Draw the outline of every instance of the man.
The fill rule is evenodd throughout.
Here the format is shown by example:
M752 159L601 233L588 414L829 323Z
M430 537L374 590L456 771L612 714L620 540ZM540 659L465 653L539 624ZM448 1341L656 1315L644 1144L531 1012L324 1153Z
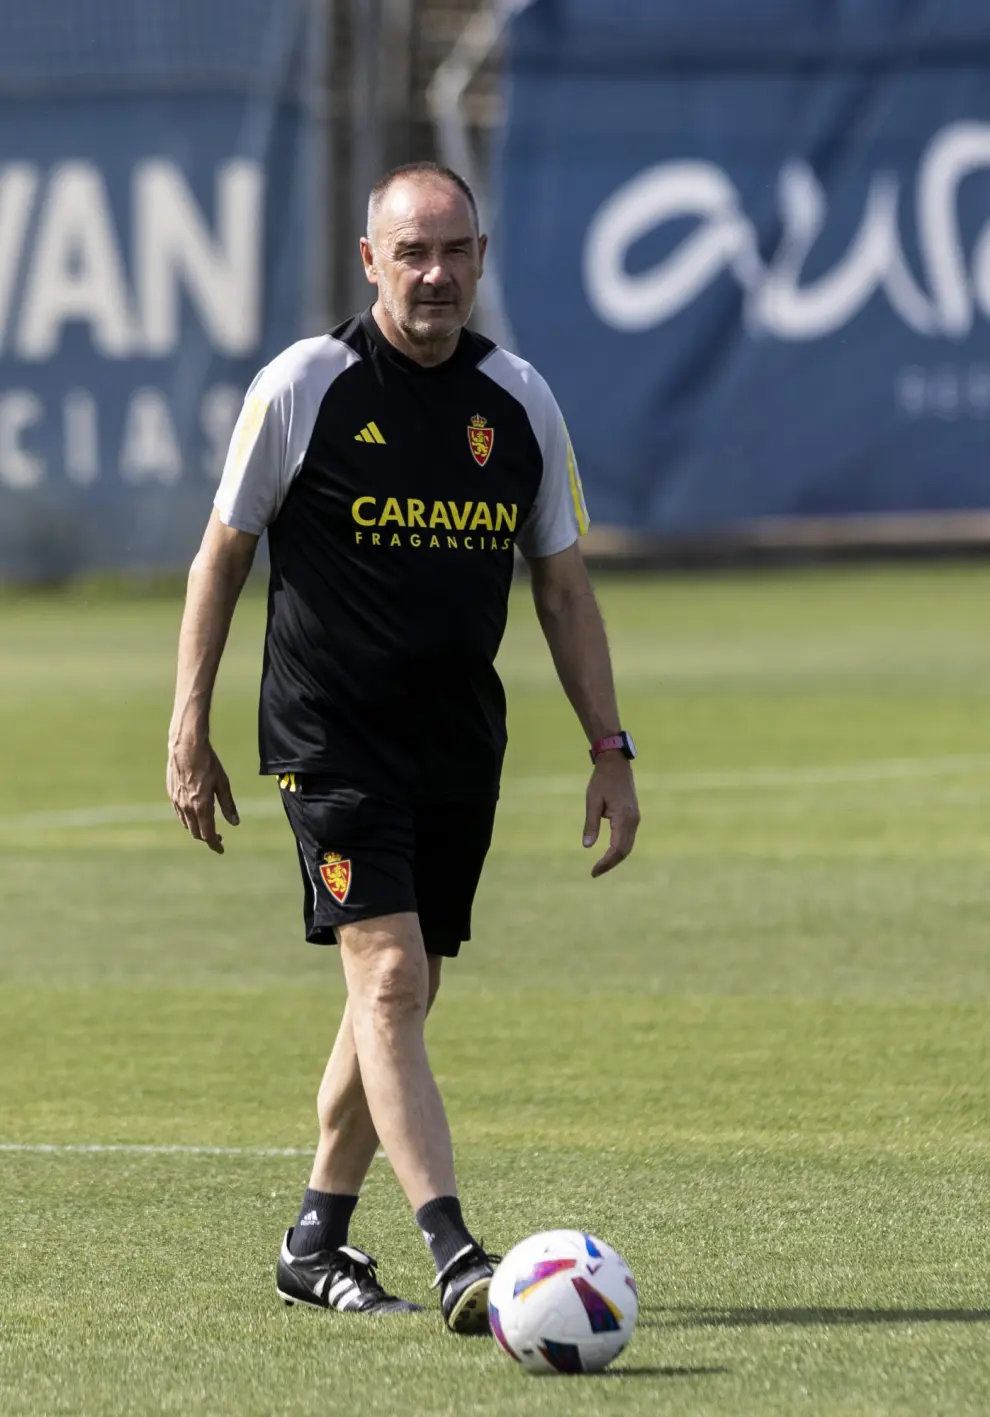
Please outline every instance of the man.
M506 736L504 696L493 663L505 625L515 546L530 560L535 605L561 681L593 748L583 844L594 845L603 817L611 823L610 844L591 875L606 873L631 851L638 822L629 737L620 729L604 627L576 543L588 525L581 485L563 420L548 387L530 365L466 329L487 249L470 188L451 171L421 163L392 171L372 191L361 259L378 296L370 312L283 352L257 376L245 399L205 538L190 572L169 741L168 789L177 815L195 838L221 854L213 799L229 823L238 823L230 784L209 739L209 704L231 617L262 532L268 531L271 569L260 713L261 772L277 775L301 865L307 940L339 945L348 1001L318 1095L320 1141L297 1224L286 1233L276 1272L283 1299L366 1314L417 1309L383 1290L370 1257L348 1243L350 1217L380 1141L435 1260L444 1319L454 1333L486 1333L490 1259L466 1226L457 1197L450 1133L424 1046L424 1022L439 986L442 962L469 940L472 903L491 836Z

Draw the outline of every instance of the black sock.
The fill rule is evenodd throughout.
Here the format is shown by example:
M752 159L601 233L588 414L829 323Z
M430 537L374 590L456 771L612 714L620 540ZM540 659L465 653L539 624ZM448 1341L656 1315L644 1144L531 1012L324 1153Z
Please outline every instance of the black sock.
M290 1252L296 1256L305 1256L324 1250L334 1250L347 1243L350 1219L358 1202L358 1196L325 1193L306 1188L299 1216L289 1243Z
M464 1223L459 1199L452 1196L441 1196L425 1204L415 1212L415 1219L432 1254L438 1275L461 1249L476 1243Z

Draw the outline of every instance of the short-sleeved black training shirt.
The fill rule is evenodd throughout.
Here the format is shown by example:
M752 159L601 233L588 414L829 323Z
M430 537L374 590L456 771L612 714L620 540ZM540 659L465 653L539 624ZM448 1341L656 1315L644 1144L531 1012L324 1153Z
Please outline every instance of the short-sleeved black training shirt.
M257 535L268 529L271 570L259 720L261 772L296 771L330 776L377 794L421 801L462 800L496 793L505 743L505 698L493 664L505 626L515 544L529 557L551 556L571 545L588 524L579 476L563 419L547 385L529 364L472 332L463 331L454 355L440 366L424 369L387 342L369 311L320 337L292 345L258 374L245 398L215 503L225 524Z

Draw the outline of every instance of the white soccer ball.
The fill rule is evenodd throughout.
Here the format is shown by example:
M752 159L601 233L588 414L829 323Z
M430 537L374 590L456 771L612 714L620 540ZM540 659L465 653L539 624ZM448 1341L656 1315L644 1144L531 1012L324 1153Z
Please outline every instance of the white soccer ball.
M593 1236L576 1230L559 1230L534 1235L514 1247L497 1267L488 1293L492 1333L505 1353L531 1372L575 1374L600 1372L627 1346L638 1316L637 1289L631 1272L619 1253Z

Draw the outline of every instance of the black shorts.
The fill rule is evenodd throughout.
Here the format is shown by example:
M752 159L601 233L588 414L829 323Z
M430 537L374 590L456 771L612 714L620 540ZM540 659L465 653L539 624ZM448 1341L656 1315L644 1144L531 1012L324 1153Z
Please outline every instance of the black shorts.
M282 801L296 841L304 888L305 939L316 944L337 944L337 928L358 921L401 912L417 912L427 952L450 957L457 956L461 943L470 939L472 905L492 835L496 800L486 799L427 805L386 800L326 778L304 774L284 774L278 778Z

